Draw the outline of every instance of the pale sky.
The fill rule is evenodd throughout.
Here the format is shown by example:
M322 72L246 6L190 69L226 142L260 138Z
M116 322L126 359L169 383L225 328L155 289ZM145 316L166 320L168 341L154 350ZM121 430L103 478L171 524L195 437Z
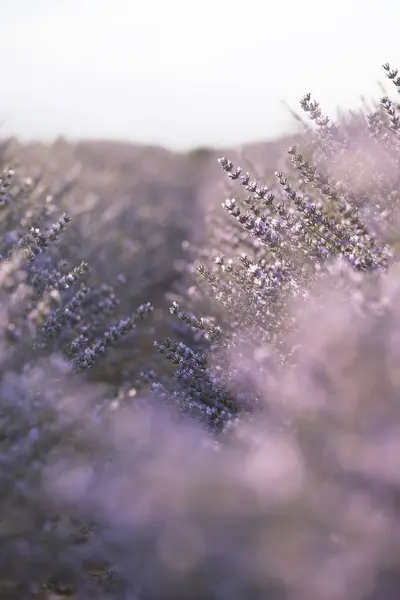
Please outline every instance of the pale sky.
M280 101L285 101L296 109L301 95L311 91L327 115L334 115L336 106L353 107L358 106L360 94L379 97L378 80L385 81L381 64L387 61L400 69L399 0L176 0L0 0L0 118L2 135L17 135L26 139L51 139L61 134L71 138L107 138L162 145L175 149L185 149L202 145L231 145L267 139L292 129L292 119Z

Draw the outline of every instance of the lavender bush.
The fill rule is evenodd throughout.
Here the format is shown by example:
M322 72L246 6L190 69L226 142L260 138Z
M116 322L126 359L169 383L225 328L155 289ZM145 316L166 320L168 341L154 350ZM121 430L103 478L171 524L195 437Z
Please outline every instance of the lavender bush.
M165 358L173 370L160 370L156 359L113 384L87 378L94 364L102 365L108 350L129 334L133 346L138 321L152 312L152 306L144 301L126 318L111 319L119 301L112 287L89 274L87 262L65 260L62 239L75 225L66 214L55 215L69 189L67 182L54 201L41 187L42 178L12 181L16 174L7 168L1 180L0 304L1 518L0 582L2 598L55 598L69 594L77 598L238 600L244 598L280 600L392 600L400 583L399 540L398 400L400 388L397 363L400 345L399 268L397 259L400 147L398 106L385 96L372 112L330 121L308 94L300 103L314 124L289 148L287 169L265 177L266 185L224 157L218 162L230 181L248 194L225 199L221 208L207 207L205 235L185 240L186 264L180 263L181 275L167 295L170 301L171 334L154 341L154 354ZM386 64L384 70L399 92L400 76ZM129 305L134 297L126 289L122 304Z

